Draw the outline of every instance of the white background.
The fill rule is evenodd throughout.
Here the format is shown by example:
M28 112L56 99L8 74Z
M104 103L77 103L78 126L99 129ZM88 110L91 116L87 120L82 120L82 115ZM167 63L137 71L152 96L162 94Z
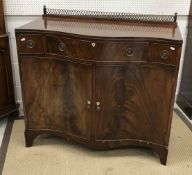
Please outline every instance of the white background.
M188 14L190 0L140 0L142 1L136 0L6 0L6 5L5 3L6 9L6 14L9 15L41 15L43 11L42 12L43 5L46 5L51 8L77 9L103 11L108 11L129 12L141 13L162 14L174 14L174 12L178 12L180 15L184 15Z

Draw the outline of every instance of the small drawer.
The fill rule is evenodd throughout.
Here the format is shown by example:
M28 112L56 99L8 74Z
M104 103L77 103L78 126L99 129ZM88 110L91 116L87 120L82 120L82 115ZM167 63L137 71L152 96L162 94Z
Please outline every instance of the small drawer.
M146 42L128 41L123 41L121 42L104 42L100 44L100 48L98 53L100 53L100 59L102 59L104 61L147 61L147 60L149 56L149 44Z
M50 54L65 56L70 58L87 59L93 59L94 56L92 42L90 41L83 40L76 38L69 38L62 36L49 36L49 35L46 37L47 41L47 53Z
M161 63L175 65L177 64L177 60L178 56L177 57L178 51L178 47L170 44L158 44L156 43L151 45L151 62L157 63Z
M17 35L17 40L18 50L20 54L43 54L44 50L43 41L43 36L40 34L21 34Z

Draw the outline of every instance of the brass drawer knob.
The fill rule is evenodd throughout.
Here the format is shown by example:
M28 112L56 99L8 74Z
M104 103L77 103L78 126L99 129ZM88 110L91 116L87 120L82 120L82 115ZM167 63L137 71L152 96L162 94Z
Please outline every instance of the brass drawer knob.
M161 60L162 59L167 59L169 56L169 51L165 50L162 50L160 53Z
M133 48L127 48L126 51L126 55L129 57L133 56L134 54Z
M26 42L26 46L31 49L35 47L35 42L33 40L29 40Z
M65 43L61 42L58 44L58 47L59 51L63 52L64 50L65 52Z

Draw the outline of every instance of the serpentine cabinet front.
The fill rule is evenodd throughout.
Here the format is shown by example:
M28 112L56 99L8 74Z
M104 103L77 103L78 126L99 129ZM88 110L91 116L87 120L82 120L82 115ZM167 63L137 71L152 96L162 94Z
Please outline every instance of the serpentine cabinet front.
M142 38L95 37L83 35L77 35L62 33L51 31L25 30L21 28L16 30L17 44L18 48L20 69L25 113L26 128L25 133L26 145L31 146L35 137L41 134L48 133L55 134L82 144L85 146L96 149L109 149L129 146L130 145L149 147L158 153L163 164L166 164L171 121L175 89L182 42L180 41L151 38L152 39Z

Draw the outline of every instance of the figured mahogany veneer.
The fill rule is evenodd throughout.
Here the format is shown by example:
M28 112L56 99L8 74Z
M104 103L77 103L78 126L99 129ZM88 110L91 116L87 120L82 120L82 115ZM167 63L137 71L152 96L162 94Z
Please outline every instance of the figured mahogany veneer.
M124 42L112 41L101 41L97 39L91 39L93 40L88 39L82 40L78 38L69 38L61 36L47 36L47 52L51 54L55 54L64 56L72 58L84 59L95 60L100 60L98 59L105 61L127 61L131 60L138 61L146 61L148 57L148 54L149 44L144 42L134 42L128 41ZM61 45L63 42L65 46L64 50L58 49L60 43ZM86 52L82 52L82 50L87 50ZM105 51L109 51L108 55ZM127 51L131 52L133 53L127 53L129 52Z
M166 164L174 98L181 51L182 41L178 27L172 25L136 23L102 20L62 17L64 18L45 18L39 19L16 30L17 41L23 97L25 113L25 120L26 126L25 135L27 147L31 146L34 139L41 134L48 133L61 136L69 140L72 140L85 146L96 149L110 149L131 146L140 146L150 148L159 154L162 164Z

